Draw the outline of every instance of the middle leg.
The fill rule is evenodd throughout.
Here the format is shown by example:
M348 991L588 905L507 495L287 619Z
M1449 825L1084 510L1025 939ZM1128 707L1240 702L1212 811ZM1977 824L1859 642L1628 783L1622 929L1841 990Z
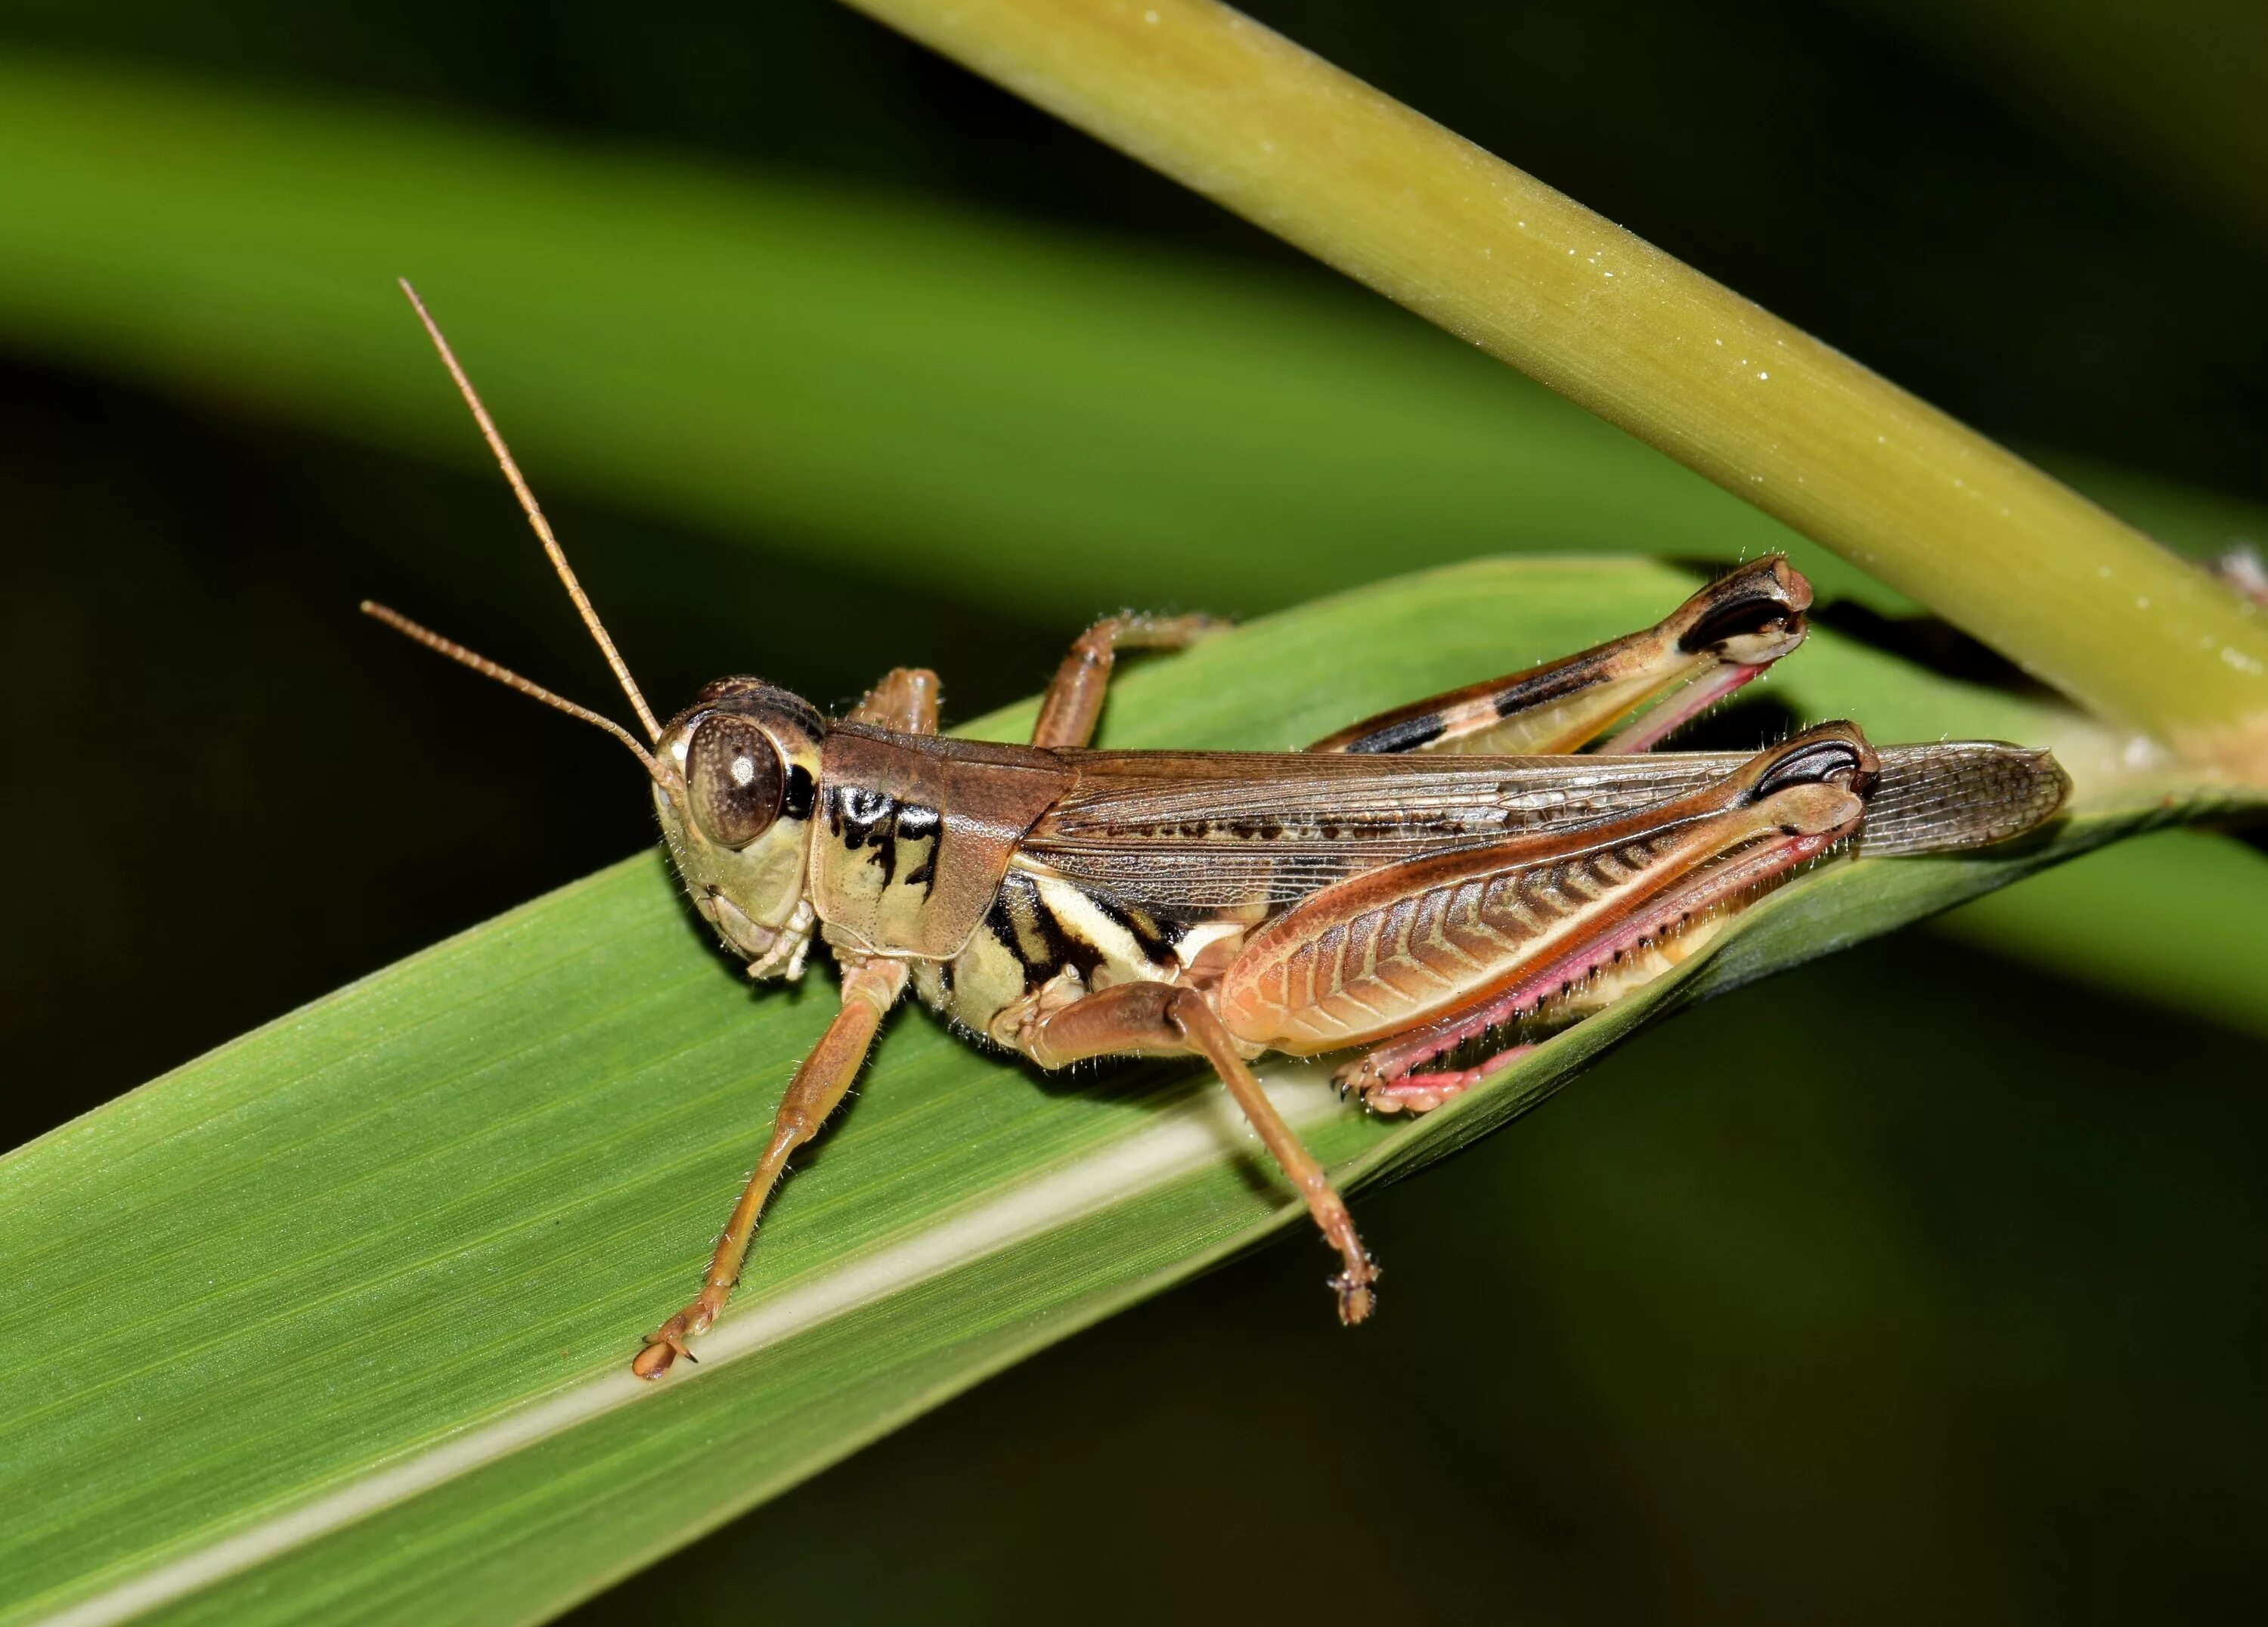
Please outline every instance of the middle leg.
M1300 1193L1320 1231L1341 1255L1344 1271L1332 1281L1342 1321L1351 1325L1366 1318L1374 1307L1378 1269L1362 1245L1346 1206L1322 1167L1269 1099L1231 1037L1200 991L1163 983L1122 983L1086 997L1041 1020L1027 1034L1024 1048L1042 1067L1056 1069L1079 1060L1115 1055L1200 1056L1211 1064L1273 1158Z
M1100 620L1073 642L1044 696L1031 744L1049 747L1084 747L1092 740L1118 649L1178 649L1228 626L1223 620L1202 615L1166 617L1129 613Z

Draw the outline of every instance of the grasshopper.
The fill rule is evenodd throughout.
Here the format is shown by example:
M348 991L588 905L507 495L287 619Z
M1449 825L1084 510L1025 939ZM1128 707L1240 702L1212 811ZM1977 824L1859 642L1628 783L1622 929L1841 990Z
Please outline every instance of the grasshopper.
M1653 747L1800 644L1812 591L1781 556L1756 560L1703 588L1654 626L1571 656L1361 721L1297 754L1091 750L1117 653L1189 645L1222 625L1205 616L1112 615L1078 637L1047 688L1028 746L940 738L936 674L895 669L840 719L756 677L720 679L665 725L650 710L492 421L431 315L402 284L646 738L376 604L363 610L439 653L617 737L645 769L666 847L695 908L755 980L799 978L816 939L839 965L841 1008L786 1087L764 1150L715 1247L697 1296L647 1336L632 1371L657 1379L716 1321L737 1280L761 1211L788 1162L841 1102L885 1018L909 990L961 1029L1052 1070L1092 1058L1133 1056L1200 1058L1216 1072L1342 1263L1330 1284L1344 1323L1372 1313L1379 1274L1338 1192L1259 1086L1250 1064L1263 1054L1349 1054L1338 1082L1374 1112L1432 1109L1502 1065L1537 1023L1572 1019L1675 965L1734 911L1800 871L1854 847L1888 856L1965 849L2021 836L2058 809L2069 783L2048 752L1985 741L1874 749L1853 723L1822 723L1756 754L1653 752Z

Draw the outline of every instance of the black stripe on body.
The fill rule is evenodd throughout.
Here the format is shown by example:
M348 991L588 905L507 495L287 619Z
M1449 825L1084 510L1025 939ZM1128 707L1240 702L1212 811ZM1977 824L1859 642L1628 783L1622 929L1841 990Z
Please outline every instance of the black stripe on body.
M902 803L887 792L858 786L828 787L824 797L828 828L846 850L870 849L869 860L880 867L885 889L898 880L899 843L928 843L928 850L902 877L907 886L924 885L926 895L934 892L942 821L939 809L926 805Z
M825 796L828 829L848 850L856 850L876 840L883 825L895 811L895 802L887 793L858 786L829 786Z
M1172 955L1174 948L1188 932L1187 924L1157 917L1146 910L1123 903L1108 894L1088 891L1085 894L1096 909L1131 938L1145 959L1154 964L1165 963Z
M924 885L925 897L933 894L936 881L939 840L942 820L938 809L925 805L904 804L899 807L895 824L895 836L909 843L930 843L929 851L904 877L907 885Z
M983 922L988 931L1023 966L1027 992L1038 989L1067 966L1089 979L1105 961L1105 953L1064 922L1049 908L1032 878L1012 871L1005 880Z
M828 788L825 797L828 829L846 850L854 851L872 847L869 861L881 865L884 888L895 879L896 865L895 821L899 805L887 792L856 785Z

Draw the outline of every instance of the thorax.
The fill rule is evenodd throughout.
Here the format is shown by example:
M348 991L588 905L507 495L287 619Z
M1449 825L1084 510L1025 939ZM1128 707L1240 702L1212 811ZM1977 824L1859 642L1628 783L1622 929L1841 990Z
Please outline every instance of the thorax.
M808 896L831 944L858 951L918 959L947 959L961 950L993 904L1022 836L1071 783L1072 774L1048 753L1027 748L904 734L854 725L837 725L826 738L811 849Z

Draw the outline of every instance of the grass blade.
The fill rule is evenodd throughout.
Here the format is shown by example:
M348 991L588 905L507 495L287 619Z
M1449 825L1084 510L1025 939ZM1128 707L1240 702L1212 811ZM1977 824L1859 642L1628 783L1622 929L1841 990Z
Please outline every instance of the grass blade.
M850 4L1199 192L1598 413L1906 592L2097 713L2156 733L2196 762L2268 784L2268 633L2236 597L2006 449L1603 217L1216 0L1165 0L1140 10L1035 0L850 0Z
M1218 1087L1162 1068L1051 1082L960 1044L920 1012L900 1014L850 1113L777 1204L738 1301L695 1377L641 1392L621 1376L638 1333L681 1298L762 1129L771 1094L827 1018L827 988L751 996L692 928L658 858L645 856L529 905L221 1049L0 1161L0 1354L16 1378L0 1410L0 1620L114 1620L151 1608L174 1620L533 1620L563 1607L1036 1347L1297 1219L1238 1133L1216 1129ZM1778 893L1685 972L1567 1034L1454 1108L1410 1124L1364 1119L1294 1069L1272 1078L1325 1158L1358 1183L1404 1173L1530 1108L1621 1034L1681 1003L1941 908L2170 809L2156 787L2110 778L2110 745L2070 715L1940 679L1824 634L1772 688L1812 715L1858 715L1883 740L1962 733L2053 740L2088 777L2095 806L2048 847L2004 858L1852 865ZM1108 723L1118 743L1285 747L1388 701L1501 669L1509 652L1572 648L1649 618L1691 582L1653 564L1600 561L1481 564L1307 606L1127 676ZM1328 1315L1323 1290L1285 1314Z

